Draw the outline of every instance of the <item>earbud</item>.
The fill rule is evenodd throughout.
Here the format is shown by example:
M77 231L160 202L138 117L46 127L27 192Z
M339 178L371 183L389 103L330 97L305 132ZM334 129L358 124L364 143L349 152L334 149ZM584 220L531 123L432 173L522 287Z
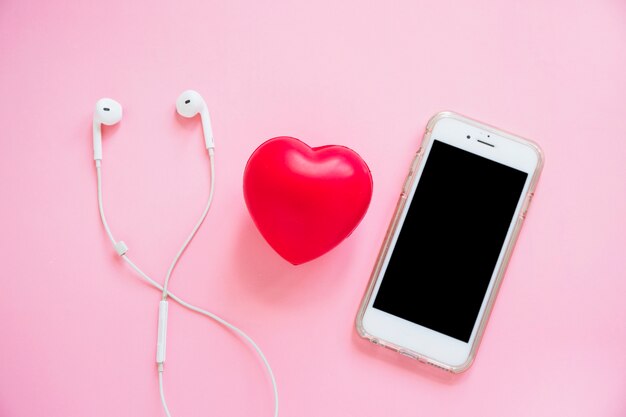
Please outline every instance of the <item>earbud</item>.
M181 116L189 118L193 117L200 113L202 124L206 147L207 149L211 149L215 148L209 112L205 102L200 94L193 90L185 90L178 98L176 102L177 111Z
M103 98L98 100L95 107L93 119L93 136L94 160L102 160L102 145L101 124L109 125L113 125L119 122L122 117L122 108L121 104L114 100L109 98Z

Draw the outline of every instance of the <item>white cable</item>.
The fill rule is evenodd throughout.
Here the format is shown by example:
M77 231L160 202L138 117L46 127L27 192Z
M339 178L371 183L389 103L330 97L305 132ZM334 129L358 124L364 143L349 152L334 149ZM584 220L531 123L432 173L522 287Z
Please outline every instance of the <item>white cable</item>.
M181 256L197 232L207 215L213 199L214 191L214 176L215 172L214 163L214 149L208 149L210 160L210 168L211 172L210 177L210 192L207 204L199 220L190 234L176 255L169 268L164 282L162 294L162 300L167 300L167 290L170 278L174 268L178 262Z
M95 160L97 175L97 185L98 201L100 216L107 235L111 241L112 244L115 248L116 242L109 227L104 213L102 193L101 174L101 160Z
M161 402L165 413L167 417L171 417L165 398L164 394L163 385L163 364L161 363L159 364L158 365L158 377L160 396Z
M274 417L278 417L279 404L278 399L278 391L275 376L267 359L260 348L254 341L254 340L243 331L215 314L191 304L180 298L151 278L144 272L124 253L120 256L138 275L154 287L163 292L168 296L181 305L186 308L206 316L224 326L240 336L251 345L261 359L268 372L272 384L274 397ZM101 220L108 236L115 249L117 243L109 227L104 213L101 178L101 160L96 160L98 202ZM182 253L197 231L200 225L206 216L212 200L213 192L213 175L214 171L213 156L211 152L211 188L209 202L200 220L187 240L177 255L168 272L170 274ZM159 383L159 387L162 404L167 417L171 417L164 395L162 376L163 370L163 364L158 364Z
M168 296L181 305L191 310L204 315L223 325L243 338L253 347L261 359L267 370L270 377L273 388L274 395L275 409L274 417L278 417L278 395L277 384L273 372L269 363L259 346L255 343L253 339L242 330L223 319L215 314L195 306L181 299L170 291L168 291ZM145 280L157 289L162 290L162 286L147 275L125 255L121 256L130 266L134 270Z

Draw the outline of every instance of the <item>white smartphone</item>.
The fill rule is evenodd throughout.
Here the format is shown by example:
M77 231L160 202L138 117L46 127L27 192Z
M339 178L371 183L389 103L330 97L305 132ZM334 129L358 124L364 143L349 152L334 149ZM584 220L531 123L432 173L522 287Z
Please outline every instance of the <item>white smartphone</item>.
M535 189L543 164L543 156L539 147L531 141L452 112L440 112L428 122L422 143L411 165L357 316L356 327L362 337L410 357L456 373L464 371L472 364L509 258Z

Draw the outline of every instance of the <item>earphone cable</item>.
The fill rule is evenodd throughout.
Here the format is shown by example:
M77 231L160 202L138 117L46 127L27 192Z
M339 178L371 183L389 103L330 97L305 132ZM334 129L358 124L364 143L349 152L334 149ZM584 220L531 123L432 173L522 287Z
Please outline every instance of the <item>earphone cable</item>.
M168 406L167 405L164 393L163 384L163 363L159 363L158 366L158 378L160 397L163 408L165 413L167 417L171 417Z
M180 298L151 278L133 262L126 254L127 249L124 243L116 241L109 227L104 211L102 193L102 183L101 160L96 160L97 184L98 203L101 220L105 229L106 233L115 249L124 261L142 278L151 285L165 294L184 307L190 310L203 315L217 322L237 334L250 344L261 359L266 368L272 384L274 399L274 417L278 417L279 404L278 401L278 391L275 377L268 360L256 342L242 330L223 319L215 314L189 303ZM213 181L214 165L213 153L211 148L210 157L211 161L211 188L209 200L200 220L190 235L177 255L168 272L168 278L180 257L200 226L207 214L212 200L214 180ZM163 365L161 362L158 367L159 386L161 401L167 417L171 417L164 395L162 375L163 371Z
M200 218L190 234L174 258L167 272L162 291L162 299L164 302L167 298L167 290L172 273L180 258L204 221L207 215L213 199L215 184L214 178L215 174L214 161L214 149L210 148L208 151L210 159L210 192L207 204Z

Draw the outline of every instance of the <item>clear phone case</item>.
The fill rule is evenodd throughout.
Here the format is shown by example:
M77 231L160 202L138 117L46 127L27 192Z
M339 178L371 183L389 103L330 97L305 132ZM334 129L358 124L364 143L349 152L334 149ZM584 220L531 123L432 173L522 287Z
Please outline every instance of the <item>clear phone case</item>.
M544 164L544 156L540 147L534 142L492 126L453 112L445 111L434 115L427 123L421 144L411 164L410 169L401 191L392 220L389 225L359 308L356 319L356 329L360 336L376 344L398 352L404 355L453 373L459 373L468 369L473 362L503 278L507 266L518 236ZM480 322L479 327L467 360L459 366L450 366L402 346L398 346L377 336L369 334L363 326L363 317L368 306L374 289L394 234L399 226L399 222L404 208L407 203L408 192L416 178L415 174L423 161L424 150L429 146L434 125L443 118L454 118L479 128L487 130L509 139L523 143L534 149L538 157L537 167L531 178L529 187L524 199L524 205L518 217L510 240L505 250L503 261L497 273L493 289L489 295L485 311Z

